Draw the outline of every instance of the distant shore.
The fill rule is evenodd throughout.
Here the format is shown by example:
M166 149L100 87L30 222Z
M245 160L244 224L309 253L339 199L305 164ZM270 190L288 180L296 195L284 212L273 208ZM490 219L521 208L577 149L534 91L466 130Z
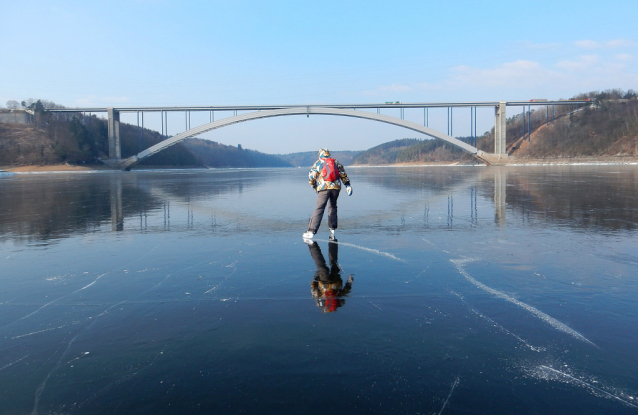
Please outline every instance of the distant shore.
M70 172L93 171L112 171L116 172L121 170L105 165L81 165L59 164L57 165L36 165L14 166L0 166L0 172L3 171L15 173L46 172ZM141 166L136 169L201 169L204 167L187 167L165 166Z
M507 165L515 166L526 165L571 165L612 164L616 164L620 165L627 164L633 165L638 163L638 157L628 156L602 156L600 157L576 157L554 158L535 159L525 158L512 158ZM120 171L105 165L78 165L60 164L58 165L37 165L15 166L0 166L0 171L13 172L11 173L48 172L69 172L92 171ZM429 162L401 163L381 165L351 165L348 167L390 167L413 166L462 166L481 165L455 161L456 162ZM183 169L183 167L167 166L147 166L148 169Z
M513 157L508 161L507 165L511 166L532 165L580 165L603 164L615 164L619 165L632 164L630 165L638 164L638 157L632 156L601 156L599 157L571 157L535 159L531 158L517 158ZM388 164L352 165L347 167L382 167L421 166L483 166L483 164L464 161L452 161L450 162L425 162L403 163Z
M13 172L13 173L32 172L63 172L84 171L107 170L117 170L105 165L78 165L60 164L58 165L36 165L14 166L10 166L0 167L0 171Z

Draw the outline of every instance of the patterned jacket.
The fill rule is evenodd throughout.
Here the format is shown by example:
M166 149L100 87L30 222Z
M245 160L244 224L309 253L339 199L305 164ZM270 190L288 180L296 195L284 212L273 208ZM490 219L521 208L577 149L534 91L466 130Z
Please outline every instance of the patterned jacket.
M347 186L350 185L350 181L342 164L335 160L335 164L339 173L339 178L335 181L324 181L321 172L323 165L323 158L319 158L310 169L309 176L309 183L317 192L325 190L336 189L341 189L341 183Z

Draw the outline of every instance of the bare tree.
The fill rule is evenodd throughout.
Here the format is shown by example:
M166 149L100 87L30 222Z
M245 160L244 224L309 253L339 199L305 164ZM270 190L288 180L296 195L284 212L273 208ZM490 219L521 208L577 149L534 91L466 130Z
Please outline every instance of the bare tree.
M14 100L8 100L6 103L7 108L12 109L16 109L20 108L20 103Z

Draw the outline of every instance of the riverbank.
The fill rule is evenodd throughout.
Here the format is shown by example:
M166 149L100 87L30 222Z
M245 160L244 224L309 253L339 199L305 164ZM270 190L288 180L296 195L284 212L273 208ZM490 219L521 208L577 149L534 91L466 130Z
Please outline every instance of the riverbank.
M94 171L120 171L109 166L103 165L79 165L59 164L57 165L36 165L14 166L0 166L0 172L2 171L16 173L35 173L58 172L71 172ZM206 167L192 167L160 166L137 166L132 169L134 170L153 169L159 170L178 169L201 169Z
M115 170L107 165L78 165L60 164L58 165L37 165L15 166L8 166L0 167L0 171L13 172L13 173L34 172L64 172L85 171L108 170Z
M638 164L638 157L632 156L601 156L599 157L582 157L538 158L522 158L510 157L507 165L513 166L528 165L573 165L612 164ZM383 165L375 164L366 165L360 164L348 166L349 167L367 167L392 166L396 167L411 166L482 166L482 163L467 161L455 161L451 162L423 162L387 164Z
M549 157L543 158L511 158L508 163L508 165L572 165L611 164L638 164L638 157L632 156L599 156L597 157L559 157L553 158Z

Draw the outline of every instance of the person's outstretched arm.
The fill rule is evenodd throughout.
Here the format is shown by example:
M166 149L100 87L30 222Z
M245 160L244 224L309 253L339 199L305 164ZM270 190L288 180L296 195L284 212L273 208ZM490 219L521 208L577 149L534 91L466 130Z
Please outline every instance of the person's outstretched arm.
M348 186L350 185L350 181L344 167L339 161L336 162L339 173L339 177L343 184L347 186Z

